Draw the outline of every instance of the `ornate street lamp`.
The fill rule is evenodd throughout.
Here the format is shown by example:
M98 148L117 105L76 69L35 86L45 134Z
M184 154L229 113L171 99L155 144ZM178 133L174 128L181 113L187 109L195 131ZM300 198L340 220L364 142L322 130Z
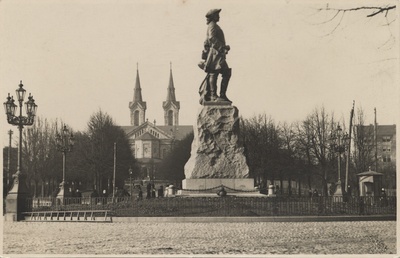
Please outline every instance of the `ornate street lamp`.
M65 185L66 165L66 153L72 151L74 144L74 137L72 133L68 129L64 124L62 131L61 129L61 133L56 132L56 146L58 151L62 152L63 156L63 178L61 183L60 184L60 190L57 196L58 199L61 199L62 204L66 196L67 198L66 193Z
M10 216L12 220L19 220L23 219L22 212L30 210L27 201L30 196L26 183L26 175L22 169L22 130L24 126L29 126L33 124L37 109L33 96L29 95L28 100L25 104L27 117L22 115L23 103L26 91L23 87L22 81L20 81L19 87L16 91L17 99L19 103L19 115L16 117L17 106L13 97L8 94L7 101L3 102L8 123L17 126L19 130L18 156L17 161L17 170L13 177L13 184L6 198L6 213Z
M337 152L338 158L338 181L336 185L336 189L333 195L336 196L341 197L343 196L341 178L341 156L347 149L349 138L348 134L342 132L342 128L338 125L335 131L332 133L331 138L331 147L336 154Z

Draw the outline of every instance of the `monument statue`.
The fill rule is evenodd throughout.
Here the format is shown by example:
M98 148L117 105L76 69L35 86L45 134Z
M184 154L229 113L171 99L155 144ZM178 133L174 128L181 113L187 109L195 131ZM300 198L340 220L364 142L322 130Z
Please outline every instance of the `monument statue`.
M226 61L226 55L230 48L225 42L224 34L222 30L218 25L220 9L212 9L206 15L208 27L207 34L202 55L203 61L199 63L199 67L205 71L207 75L200 87L199 92L201 97L200 102L201 106L197 115L197 121L194 127L194 137L191 149L191 155L184 168L185 178L182 182L182 187L185 194L193 194L193 191L206 191L220 187L222 192L250 192L254 190L254 180L249 177L249 170L240 137L239 111L237 107L231 105L232 102L226 97L226 92L231 74L231 70ZM217 94L217 79L220 73L222 77L219 96Z
M226 56L231 47L226 44L224 34L221 28L217 24L220 18L219 14L222 9L211 9L206 15L207 22L208 26L206 39L204 43L204 49L202 52L202 60L199 64L199 67L204 70L207 74L199 89L200 99L200 104L204 104L207 101L218 102L223 101L232 102L227 98L226 93L231 75L231 70L226 61ZM220 88L220 96L217 95L217 80L220 73L222 77Z

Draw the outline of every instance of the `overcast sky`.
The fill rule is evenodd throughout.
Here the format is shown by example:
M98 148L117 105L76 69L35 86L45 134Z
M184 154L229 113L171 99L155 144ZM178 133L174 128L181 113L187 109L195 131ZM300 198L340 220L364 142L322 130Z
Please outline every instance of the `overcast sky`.
M373 123L373 110L376 106L379 124L394 124L398 115L399 104L398 81L398 25L396 21L386 26L396 18L396 11L389 12L386 18L382 13L371 18L366 17L371 11L348 12L344 16L340 14L330 22L336 11L317 11L327 6L326 1L260 1L250 0L208 1L192 0L174 1L170 0L116 1L30 1L2 0L0 4L0 87L4 102L9 91L13 96L21 79L28 93L32 93L38 105L38 116L51 119L60 118L75 130L84 130L91 114L100 109L112 116L118 125L130 125L130 113L128 103L132 100L138 62L143 98L147 103L146 117L151 121L155 119L159 125L164 123L162 104L166 97L171 61L177 100L181 102L180 125L193 125L199 106L198 87L206 74L197 67L207 29L205 15L210 8L222 8L219 25L224 30L226 41L232 47L226 59L233 72L227 94L244 118L257 114L265 113L278 122L290 122L303 120L315 107L323 106L347 123L353 100L357 108L362 107L367 115L367 123ZM8 125L3 111L0 118L4 145L8 144L6 130L12 129L16 131L16 127ZM362 5L354 1L349 5L344 1L330 1L329 8L349 8Z

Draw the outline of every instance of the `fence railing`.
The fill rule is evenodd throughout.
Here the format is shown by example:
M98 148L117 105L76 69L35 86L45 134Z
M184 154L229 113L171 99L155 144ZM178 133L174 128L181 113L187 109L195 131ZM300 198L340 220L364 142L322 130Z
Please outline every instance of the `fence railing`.
M105 198L99 197L84 197L80 198L66 198L62 199L52 198L34 198L28 200L29 211L57 211L80 210L110 210L112 216L140 217L163 216L167 217L172 216L188 217L195 216L307 216L318 215L322 216L337 215L363 215L396 214L396 197L388 197L384 198L374 197L351 197L343 199L342 197L297 197L292 198L284 197L273 197L269 198L265 197L207 197L185 198L181 197L165 198L138 199L130 197Z
M386 192L387 196L396 196L396 189L386 189Z

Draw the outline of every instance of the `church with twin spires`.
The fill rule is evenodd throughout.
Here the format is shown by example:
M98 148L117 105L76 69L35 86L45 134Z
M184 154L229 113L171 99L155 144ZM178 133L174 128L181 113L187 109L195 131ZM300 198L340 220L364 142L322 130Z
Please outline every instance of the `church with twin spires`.
M149 122L146 116L147 105L142 96L142 90L139 75L139 71L137 68L136 81L132 100L129 104L131 126L120 126L125 132L129 139L133 154L139 165L140 171L138 179L154 180L156 176L157 170L160 163L172 149L175 144L193 131L193 125L179 125L179 118L180 102L176 100L174 83L172 73L172 68L170 68L170 76L166 94L166 99L162 102L162 106L164 113L164 125L156 125L156 121Z

